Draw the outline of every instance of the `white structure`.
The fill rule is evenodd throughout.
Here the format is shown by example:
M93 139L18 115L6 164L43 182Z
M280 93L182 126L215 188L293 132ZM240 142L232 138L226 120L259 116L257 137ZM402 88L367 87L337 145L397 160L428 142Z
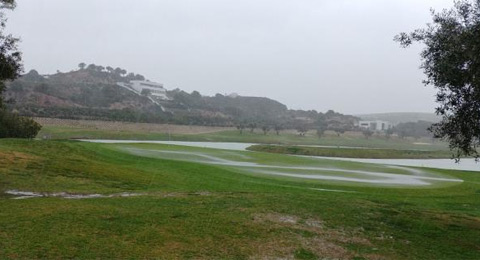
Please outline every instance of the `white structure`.
M239 94L238 93L232 93L227 96L231 98L235 98L239 97Z
M135 81L129 81L131 82L126 85L133 89L137 92L141 94L145 94L145 92L150 93L148 94L152 96L163 100L167 100L168 98L166 94L166 89L164 89L163 84L147 81L133 80Z
M162 100L169 100L171 99L167 96L166 89L163 88L163 84L147 81L134 80L128 83L118 82L117 85L126 89L138 95L144 95L155 104L161 107L164 112L165 110L161 105L159 101Z
M127 83L120 82L116 84L140 95L146 95L156 99L163 100L169 100L168 96L167 95L166 90L163 86L163 84L147 81L134 80Z
M393 128L393 126L390 122L386 121L377 120L375 121L359 121L358 126L363 129L369 129L373 131L385 131L391 128Z

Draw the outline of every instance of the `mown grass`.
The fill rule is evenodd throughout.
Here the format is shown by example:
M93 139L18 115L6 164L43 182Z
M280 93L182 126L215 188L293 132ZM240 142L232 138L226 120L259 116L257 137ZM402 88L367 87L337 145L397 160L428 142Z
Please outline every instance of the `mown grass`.
M314 184L242 174L221 167L137 156L126 153L113 146L69 141L44 141L0 140L0 258L46 258L50 259L67 258L91 259L96 258L166 258L241 259L271 257L295 257L299 259L311 259L320 257L350 259L372 258L405 259L480 259L480 177L477 173L440 170L438 172L466 180L461 184L438 189L395 189L372 187L343 187L338 185L318 183ZM145 197L72 200L57 198L40 198L15 201L2 192L10 189L28 190L44 192L109 193L128 191L147 192ZM353 190L358 193L338 193L309 190L310 187ZM283 155L259 154L270 158ZM284 220L297 219L294 223Z
M357 149L353 148L343 148L317 147L295 146L269 145L255 145L249 147L248 150L253 151L275 153L283 154L300 155L327 157L356 158L383 159L430 159L451 158L451 152L442 150L427 151L425 150L410 150L388 149L380 149L374 148L370 149L366 148Z

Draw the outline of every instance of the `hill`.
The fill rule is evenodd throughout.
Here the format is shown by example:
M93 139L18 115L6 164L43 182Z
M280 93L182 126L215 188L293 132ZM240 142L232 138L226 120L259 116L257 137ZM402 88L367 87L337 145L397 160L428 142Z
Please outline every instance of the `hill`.
M69 72L43 76L33 70L7 85L6 98L9 102L9 108L24 116L61 118L68 119L87 119L155 123L169 123L193 125L228 126L253 124L259 127L263 125L280 125L285 128L294 128L299 125L313 125L322 114L315 111L289 110L286 105L274 100L264 97L249 97L234 95L226 96L219 94L212 96L204 96L196 91L188 93L179 89L165 90L161 84L150 83L140 74L128 73L125 69L99 66L92 64ZM329 115L333 115L340 121L345 121L353 125L354 118L330 111ZM145 86L152 84L157 87L148 89L135 89L135 84Z
M424 121L434 123L438 122L442 119L433 113L426 113L406 112L400 112L396 113L382 113L370 114L356 115L363 120L377 120L388 121L395 124L410 122Z

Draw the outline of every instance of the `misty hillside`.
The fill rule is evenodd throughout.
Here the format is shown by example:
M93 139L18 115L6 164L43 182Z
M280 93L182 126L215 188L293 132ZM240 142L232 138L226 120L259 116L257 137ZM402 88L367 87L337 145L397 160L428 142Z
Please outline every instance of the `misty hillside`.
M401 112L397 113L384 113L372 114L356 115L363 120L377 120L388 121L395 124L410 122L424 121L428 122L435 123L441 120L441 118L433 113L425 113L405 112Z
M40 117L49 117L75 119L88 119L121 121L207 125L231 126L241 122L246 124L254 122L258 124L281 125L287 127L292 127L299 122L306 124L313 124L320 114L315 111L289 110L286 105L272 99L261 97L247 97L235 95L226 96L219 94L212 96L204 96L196 91L188 93L179 89L169 90L163 89L164 93L160 96L156 96L148 91L136 92L128 86L135 81L149 83L142 74L128 73L125 69L97 66L92 64L70 72L44 76L33 70L7 85L6 95L10 108L22 115ZM345 117L337 112L336 116L351 122L355 117Z

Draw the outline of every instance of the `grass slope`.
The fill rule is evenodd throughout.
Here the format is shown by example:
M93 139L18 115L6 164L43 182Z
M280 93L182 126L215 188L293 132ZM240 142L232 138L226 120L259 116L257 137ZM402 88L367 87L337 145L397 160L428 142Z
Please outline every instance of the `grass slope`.
M274 179L240 173L216 166L131 155L120 150L118 146L66 141L44 141L0 140L0 258L196 258L205 259L218 258L239 259L273 257L294 257L300 259L313 259L319 257L350 259L480 259L480 175L471 172L437 171L466 181L462 184L436 189L399 189L293 182L287 179ZM110 193L129 191L145 192L149 195L139 197L71 200L59 198L40 198L15 201L2 192L10 189L28 190L41 192ZM311 187L330 189L349 189L358 193L339 193L310 190ZM258 153L261 158L285 158L281 155Z

